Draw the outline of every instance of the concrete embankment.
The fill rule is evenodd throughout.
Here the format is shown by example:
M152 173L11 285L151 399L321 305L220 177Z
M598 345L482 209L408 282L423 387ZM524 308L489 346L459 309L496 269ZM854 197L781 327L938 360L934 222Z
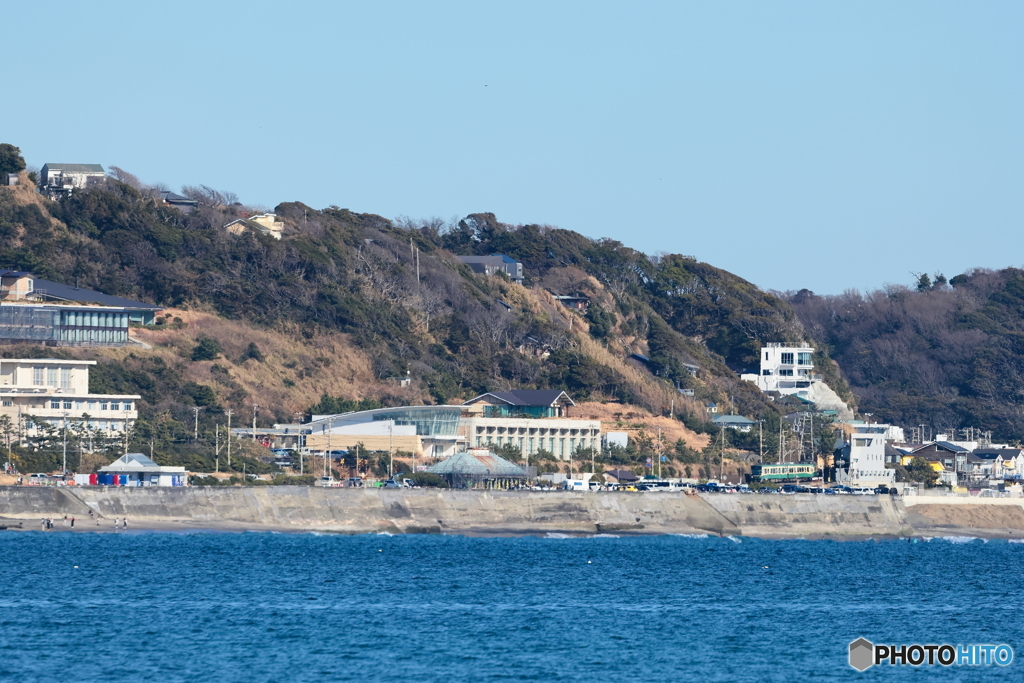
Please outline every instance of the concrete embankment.
M134 528L200 528L334 531L345 533L452 533L475 534L584 533L663 533L737 535L768 537L853 538L956 534L1012 536L1024 534L1024 507L1005 506L994 512L984 505L915 505L910 512L901 499L884 496L827 496L686 495L681 493L604 493L471 491L424 489L330 489L284 486L258 487L117 488L111 487L0 487L0 518L31 521L67 515L91 522L128 516Z

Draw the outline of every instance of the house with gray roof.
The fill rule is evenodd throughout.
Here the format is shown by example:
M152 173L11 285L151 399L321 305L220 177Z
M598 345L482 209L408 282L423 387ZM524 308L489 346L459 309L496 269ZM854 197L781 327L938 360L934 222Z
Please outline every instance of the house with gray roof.
M48 163L43 165L39 178L39 188L42 193L53 199L68 195L76 189L83 189L104 179L106 174L101 164L84 164Z
M167 466L161 466L145 455L140 453L127 453L110 464L99 469L98 474L115 474L127 476L127 486L182 486L187 485L187 473L185 467Z
M493 254L489 256L458 256L459 261L467 265L475 272L490 276L502 271L514 282L521 285L523 281L523 267L521 263L503 254Z

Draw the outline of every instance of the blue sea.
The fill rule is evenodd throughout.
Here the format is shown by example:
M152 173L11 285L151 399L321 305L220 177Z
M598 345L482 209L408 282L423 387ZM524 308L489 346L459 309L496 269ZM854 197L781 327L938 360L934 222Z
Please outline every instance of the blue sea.
M1024 544L964 539L922 541L844 542L702 537L472 538L453 536L361 536L255 533L173 533L132 531L119 534L0 532L0 682L305 681L657 681L1024 680L1024 616L1020 591ZM875 643L1007 643L1018 655L1009 667L875 666L860 674L847 665L848 644L861 636Z

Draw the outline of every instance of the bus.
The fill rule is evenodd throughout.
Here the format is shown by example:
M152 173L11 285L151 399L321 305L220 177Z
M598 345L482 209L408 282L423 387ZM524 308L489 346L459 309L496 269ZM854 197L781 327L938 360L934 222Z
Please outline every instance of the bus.
M771 464L752 465L751 470L751 480L763 482L790 481L808 481L819 476L818 468L812 463L777 463Z

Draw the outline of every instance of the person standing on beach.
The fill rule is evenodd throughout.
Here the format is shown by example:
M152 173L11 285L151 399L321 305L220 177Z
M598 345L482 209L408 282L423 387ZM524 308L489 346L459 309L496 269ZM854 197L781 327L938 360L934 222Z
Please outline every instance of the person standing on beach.
M64 526L68 526L68 517L65 513L63 523Z
M125 531L127 528L127 521L126 517L124 518L122 518L122 522L123 528Z
M75 519L76 518L72 517L71 517L70 522L70 527L74 529Z
M46 520L47 519L43 518L41 520L41 530L46 530Z

